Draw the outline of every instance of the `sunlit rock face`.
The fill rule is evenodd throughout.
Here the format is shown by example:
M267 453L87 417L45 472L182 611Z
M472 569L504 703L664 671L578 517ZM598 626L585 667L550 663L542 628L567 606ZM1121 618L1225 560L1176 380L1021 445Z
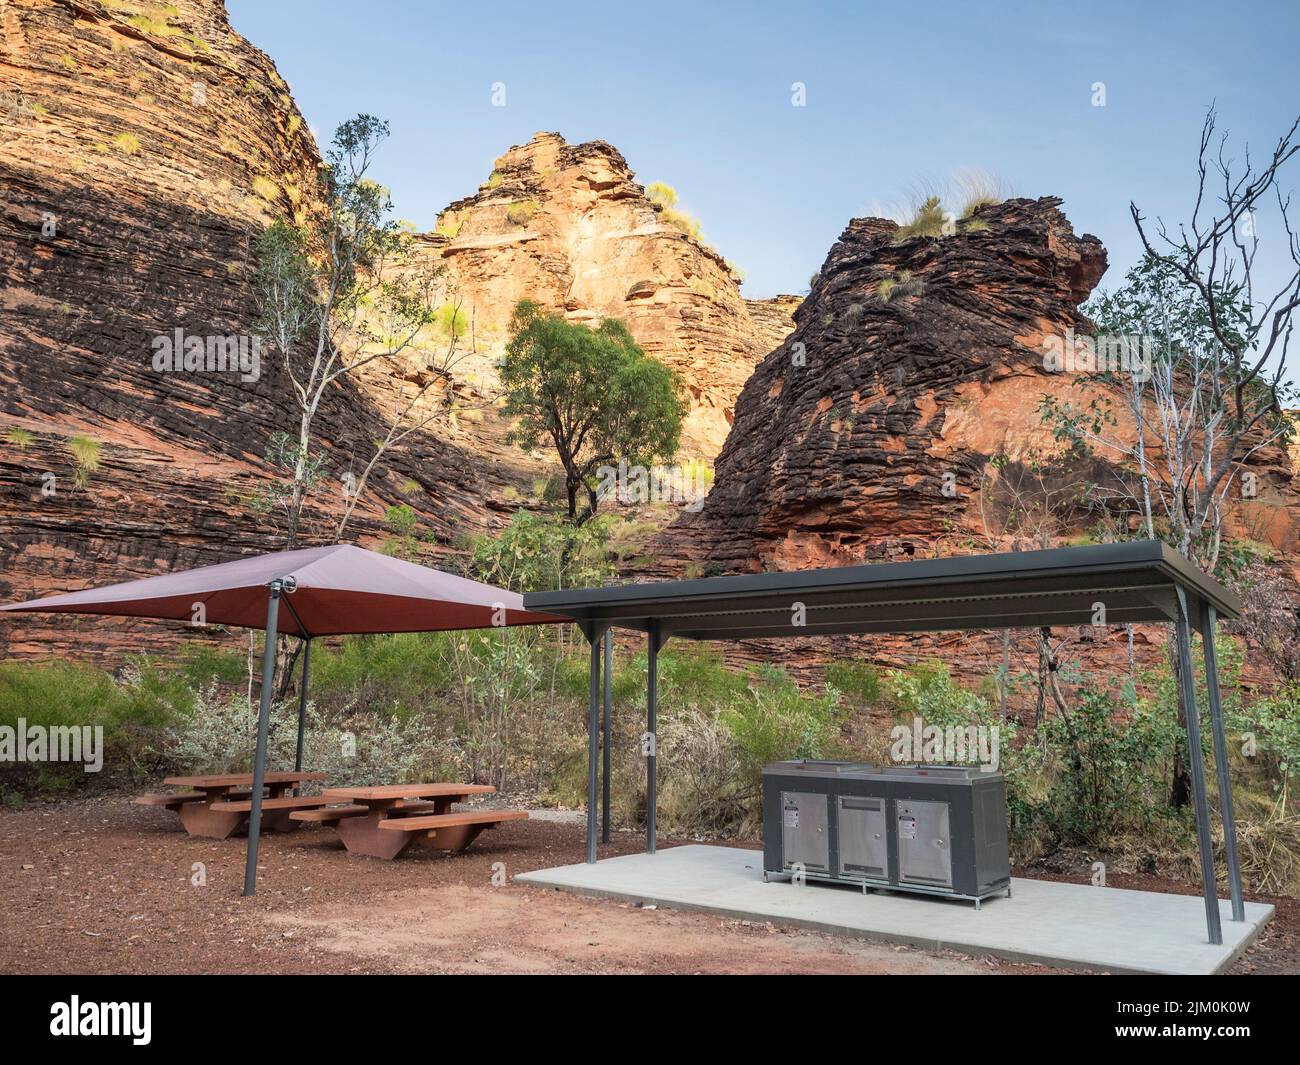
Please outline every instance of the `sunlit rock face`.
M647 197L621 153L601 140L570 146L556 133L538 133L526 144L507 150L476 194L450 204L440 218L437 240L448 288L472 316L483 344L500 347L515 302L527 297L576 321L594 323L603 317L621 318L648 353L679 371L689 392L690 407L683 430L682 456L712 460L729 433L736 398L755 365L790 331L794 296L747 302L740 294L737 276L719 253L671 222Z

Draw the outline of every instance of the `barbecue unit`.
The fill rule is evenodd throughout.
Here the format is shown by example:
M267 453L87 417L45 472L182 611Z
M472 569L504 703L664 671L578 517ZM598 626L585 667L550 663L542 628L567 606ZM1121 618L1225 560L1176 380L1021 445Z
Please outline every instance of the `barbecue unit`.
M804 760L773 763L763 773L764 831L764 878L803 876L807 879L859 885L868 888L946 896L975 901L1010 891L1005 782L1000 774L962 766L902 766L881 768L859 763Z

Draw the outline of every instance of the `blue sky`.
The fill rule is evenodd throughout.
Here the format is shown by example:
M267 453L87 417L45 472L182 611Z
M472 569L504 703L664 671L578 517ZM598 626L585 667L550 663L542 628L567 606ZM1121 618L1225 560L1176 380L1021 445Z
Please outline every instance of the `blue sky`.
M410 0L226 0L235 27L274 59L323 145L338 122L365 110L389 120L393 131L375 173L392 188L398 214L430 229L442 206L477 189L499 154L540 130L557 130L571 142L603 138L621 150L643 183L665 180L678 190L683 208L701 219L706 239L747 272L746 296L803 291L848 219L903 200L919 182L942 183L961 167L991 171L1019 196L1059 195L1075 228L1102 237L1113 264L1102 285L1116 284L1139 250L1127 207L1131 198L1149 215L1181 220L1192 208L1197 137L1207 104L1216 100L1222 126L1261 155L1300 112L1300 5L1293 0L1231 3L865 3L570 3L565 0L455 4ZM1263 219L1262 279L1282 280L1286 252ZM793 82L806 84L806 107L790 106ZM506 107L490 105L494 82L506 84ZM1093 83L1105 83L1106 106L1092 106ZM1293 163L1287 186L1300 189L1299 162Z

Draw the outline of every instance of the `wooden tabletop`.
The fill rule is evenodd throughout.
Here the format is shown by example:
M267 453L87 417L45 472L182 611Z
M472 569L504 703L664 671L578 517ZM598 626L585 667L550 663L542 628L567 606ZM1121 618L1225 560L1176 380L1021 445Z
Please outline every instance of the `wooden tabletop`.
M373 786L369 787L339 787L322 789L322 795L332 800L359 802L377 802L411 798L433 798L495 793L495 787L488 785L457 783L417 783Z
M241 773L239 774L228 774L185 776L172 776L164 779L164 784L202 789L235 786L251 786L253 779L253 773ZM281 771L264 773L264 783L269 784L292 783L308 781L324 781L325 773L313 772Z

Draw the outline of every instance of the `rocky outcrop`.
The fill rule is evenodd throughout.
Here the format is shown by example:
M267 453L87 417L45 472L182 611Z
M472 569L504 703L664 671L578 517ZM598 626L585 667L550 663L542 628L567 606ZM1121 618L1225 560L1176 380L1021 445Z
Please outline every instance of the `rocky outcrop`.
M1041 410L1044 396L1079 404L1078 375L1054 371L1049 356L1066 337L1094 330L1078 309L1106 270L1106 252L1094 236L1076 236L1054 197L985 205L946 236L904 236L892 220L854 219L831 250L809 296L795 313L796 330L758 366L737 403L735 426L717 461L715 485L699 513L686 513L663 535L657 554L726 571L803 568L1014 546L1004 514L1013 480L1062 450ZM1250 456L1259 492L1228 518L1233 530L1290 553L1296 549L1297 518L1293 463L1277 445ZM1079 507L1080 528L1063 531L1085 533L1096 512ZM1073 469L1081 485L1097 471Z
M1076 237L1054 198L987 205L951 236L898 238L898 224L880 219L854 219L831 250L809 296L795 313L796 329L755 371L737 403L736 424L717 461L715 485L700 513L683 515L665 537L669 555L707 560L728 571L749 571L845 564L927 552L965 522L990 457L1025 458L1051 440L1036 414L1040 394L1066 382L1043 371L1042 338L1085 325L1076 310L1106 269L1105 251L1095 237Z
M275 474L266 459L271 434L293 428L293 407L275 361L264 358L255 381L238 372L159 372L152 367L153 338L160 335L248 337L254 327L249 240L270 218L310 211L318 151L272 62L231 28L220 0L179 0L174 6L87 0L9 0L0 7L4 60L0 71L0 397L0 598L6 601L222 560L282 543L274 512L256 506ZM387 504L407 499L442 536L485 526L485 500L526 479L519 456L423 435L385 471L358 509L355 531L371 537ZM95 619L76 622L35 618L0 623L0 655L167 645L158 628ZM365 462L381 416L372 398L352 385L328 396L317 429L331 479ZM324 534L341 509L341 493L321 491L312 527Z
M272 61L231 28L221 0L8 0L0 5L0 134L6 146L0 157L0 601L31 597L224 560L284 543L273 493L284 476L271 459L274 437L296 427L294 404L276 359L263 357L256 372L159 372L153 364L155 337L252 338L255 319L252 238L275 217L303 220L314 209L319 150ZM417 237L417 259L444 270L443 282L474 323L468 356L453 374L459 414L409 438L376 469L353 517L348 536L372 543L386 534L384 512L398 502L416 511L425 557L443 559L465 535L495 528L536 497L550 470L550 456L524 454L505 442L508 425L493 403L506 320L515 301L527 295L578 318L623 317L646 347L682 371L693 398L687 453L711 458L722 442L736 395L753 366L789 329L778 300L753 317L723 259L658 216L617 151L604 143L570 146L547 134L503 157L496 177L444 214L443 232ZM365 467L401 384L419 378L420 367L379 363L328 393L313 428L325 466L307 518L306 539L330 539L344 506L343 478ZM0 655L173 648L167 626L100 619L32 618L0 621Z
M904 236L892 220L854 219L831 251L795 317L796 329L754 372L737 402L734 427L717 461L715 485L698 513L683 513L650 547L654 576L672 576L796 569L1037 546L1006 517L1009 508L1041 505L1048 492L1065 501L1058 535L1091 533L1097 512L1063 487L1105 479L1097 469L1071 468L1056 485L1025 473L1061 450L1041 412L1043 397L1080 401L1075 375L1049 371L1053 339L1093 330L1078 309L1106 269L1106 252L1095 237L1075 235L1056 198L1010 200L981 207L946 236ZM830 656L859 655L888 666L937 656L971 679L990 676L1001 658L1000 635L955 633L929 637L840 639L739 644L734 656L813 667ZM1249 459L1259 488L1256 498L1236 505L1227 519L1234 533L1265 541L1294 559L1298 510L1294 465L1282 447L1263 448ZM1127 670L1126 633L1107 630L1080 634L1081 656L1103 672ZM1009 649L1013 671L1038 669L1033 634L1015 634ZM1134 655L1148 664L1158 659L1161 633L1138 631Z
M689 392L690 408L683 430L682 457L713 459L729 431L735 400L754 366L790 330L790 297L748 302L740 296L738 279L722 256L669 220L647 197L621 153L601 140L570 146L556 133L537 133L529 143L507 150L476 194L450 204L440 217L438 239L449 299L456 299L472 318L479 343L490 353L503 348L510 315L517 301L527 297L576 321L594 322L603 316L621 319L648 353L679 371Z

